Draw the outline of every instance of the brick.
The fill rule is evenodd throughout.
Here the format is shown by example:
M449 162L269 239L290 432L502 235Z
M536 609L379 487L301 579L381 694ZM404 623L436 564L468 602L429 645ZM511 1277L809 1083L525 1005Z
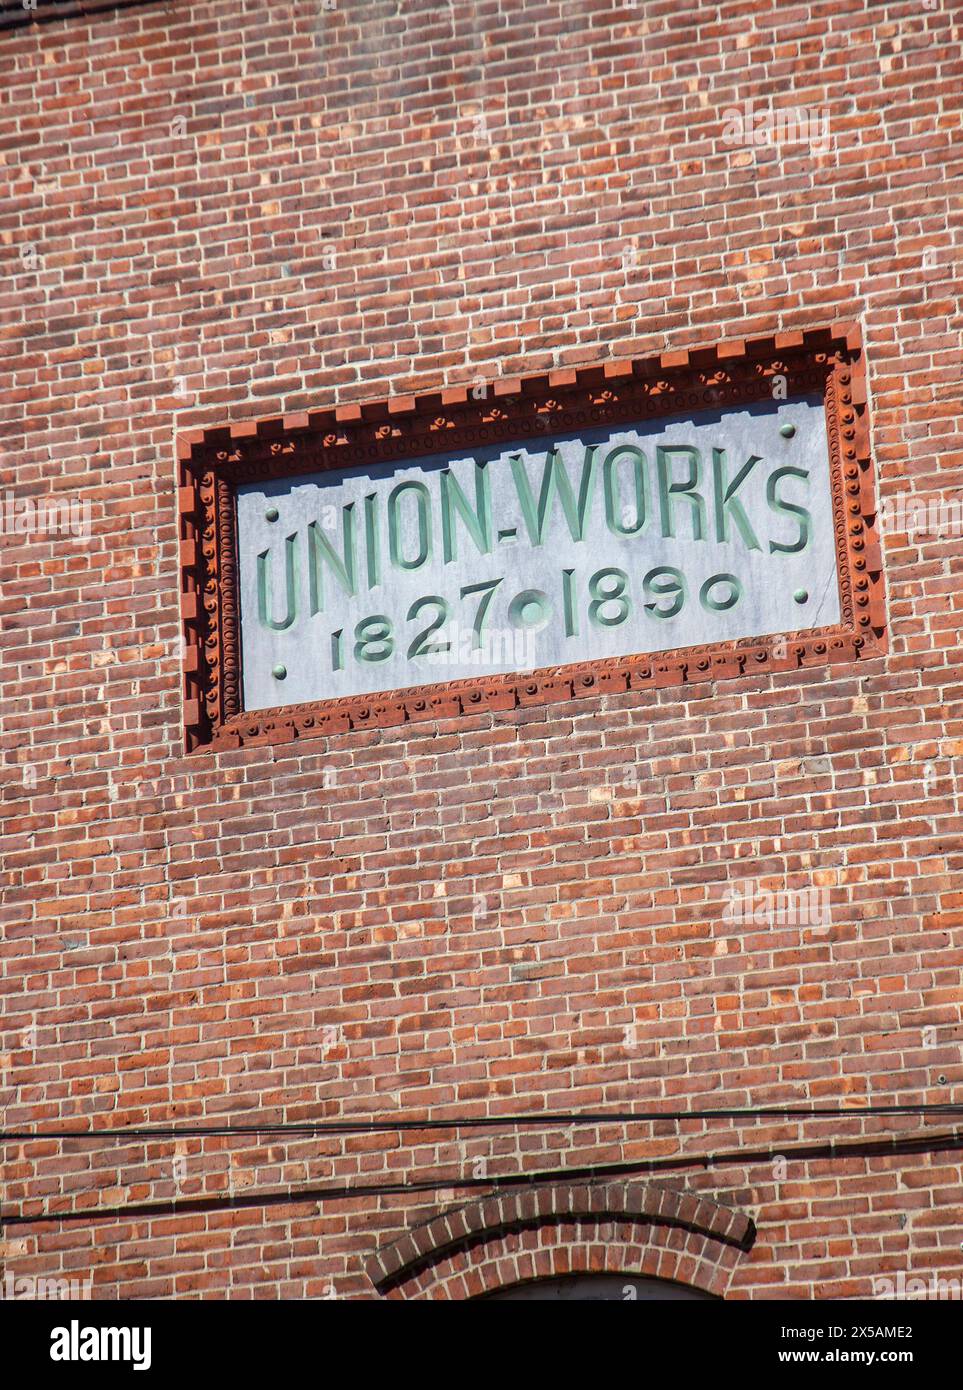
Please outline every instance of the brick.
M563 0L476 7L472 26L452 27L430 6L295 7L280 18L261 0L225 24L155 5L4 31L0 77L15 98L0 110L0 432L5 491L89 502L90 537L1 536L0 1089L6 1129L267 1123L817 1105L846 1107L832 1120L691 1120L348 1135L15 1142L2 1151L3 1273L94 1279L94 1297L474 1297L509 1279L597 1268L676 1277L724 1298L868 1298L878 1271L958 1275L960 1161L938 1119L869 1116L868 1103L953 1100L961 1084L961 533L906 527L907 502L936 506L960 493L961 332L955 293L963 172L948 143L961 77L940 7L867 26L862 7L712 7L682 0L644 36L628 8L617 23L575 25ZM750 643L724 671L669 654L624 681L535 680L521 704L490 691L463 715L449 699L417 712L379 696L367 728L337 716L296 738L201 743L203 643L185 672L179 638L182 609L201 638L208 620L193 572L204 544L196 476L204 450L350 434L368 419L397 430L419 396L456 415L481 380L494 407L535 377L548 389L578 380L617 397L637 361L724 374L801 343L853 352L851 458L865 504L879 488L853 609L889 626L889 649L808 666L793 653L762 670ZM846 159L723 144L721 110L739 100L749 63L755 102L784 106L782 70L806 70L806 105L826 110ZM812 893L826 921L779 919L779 895ZM467 71L484 130L450 84ZM714 100L680 104L671 73ZM916 209L914 226L894 225L894 198ZM615 1184L581 1176L620 1163Z

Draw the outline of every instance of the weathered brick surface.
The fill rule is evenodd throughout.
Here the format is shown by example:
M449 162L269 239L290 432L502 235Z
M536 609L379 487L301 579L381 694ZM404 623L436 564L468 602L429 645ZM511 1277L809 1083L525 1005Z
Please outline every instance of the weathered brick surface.
M859 1117L865 1105L961 1099L963 870L960 526L883 523L891 652L872 663L600 698L215 755L182 756L174 431L707 343L854 319L866 337L875 453L884 505L960 496L961 5L825 0L796 4L337 0L337 6L175 2L12 32L0 39L0 438L4 493L88 505L91 537L0 536L3 790L0 1100L7 1128L92 1127L647 1108L846 1104L846 1121L687 1122L508 1131L19 1143L4 1148L0 1260L16 1275L93 1274L95 1296L377 1297L364 1262L413 1227L480 1196L500 1177L624 1164L756 1222L748 1252L684 1229L658 1247L621 1219L607 1249L578 1217L493 1238L477 1268L460 1247L425 1295L462 1297L507 1278L626 1262L735 1297L868 1295L881 1272L960 1277L963 1209L951 1121ZM723 111L746 100L827 112L832 147L727 145ZM725 921L726 895L749 880L775 891L827 888L832 928Z

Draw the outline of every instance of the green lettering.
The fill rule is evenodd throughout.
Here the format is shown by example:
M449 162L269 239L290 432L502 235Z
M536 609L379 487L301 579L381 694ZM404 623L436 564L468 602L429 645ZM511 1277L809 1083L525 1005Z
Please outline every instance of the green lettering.
M730 513L747 548L751 550L761 550L761 546L741 503L735 494L762 458L751 455L731 483L726 487L727 456L724 449L713 448L714 493L716 526L716 539L721 542L729 540L728 523Z
M422 567L430 556L432 536L429 493L425 484L415 479L409 479L397 484L388 497L388 514L389 550L392 562L398 567L407 571L413 571ZM405 493L411 493L416 499L418 542L418 552L413 558L407 559L402 554L402 530L400 518L400 500Z
M378 520L378 494L374 493L365 496L365 529L366 561L368 588L372 589L380 583L381 567L380 542Z
M798 535L792 543L771 540L769 544L770 552L796 553L808 548L811 536L811 514L807 509L779 498L776 491L778 482L785 476L792 476L808 482L809 475L808 471L795 466L785 465L774 470L769 476L767 483L767 503L772 511L797 517Z
M277 631L286 630L294 622L297 611L297 562L298 540L297 533L287 536L285 543L286 607L284 620L276 621L271 614L273 607L271 592L270 548L257 556L258 619L262 625Z
M589 446L585 450L577 505L568 474L557 447L551 451L543 468L538 504L536 508L528 476L521 454L510 455L510 460L517 493L532 545L541 545L545 538L547 519L553 498L557 493L573 540L580 541L584 538L585 523L595 479L597 446Z
M691 446L679 445L659 446L656 451L662 534L666 537L674 537L673 497L684 497L689 501L692 513L693 540L704 539L705 527L705 506L701 495L695 491L699 484L701 459L699 450ZM685 456L689 459L689 476L683 480L672 480L672 459L673 454Z
M340 557L322 531L319 521L312 521L309 525L309 580L311 611L315 615L324 609L324 597L322 567L326 564L331 570L344 592L351 596L356 595L355 532L354 502L342 506L342 539L343 553Z
M457 513L466 527L480 553L486 554L491 551L491 492L487 464L475 462L474 467L475 491L475 507L473 511L460 485L449 467L441 471L441 506L444 560L448 563L457 557L457 547L453 513Z
M615 447L606 457L603 466L603 473L606 521L609 529L615 534L623 537L637 535L644 527L647 515L647 486L646 473L647 461L644 453L636 447L622 444ZM629 525L625 524L620 503L616 462L622 457L632 458L635 489L635 521Z

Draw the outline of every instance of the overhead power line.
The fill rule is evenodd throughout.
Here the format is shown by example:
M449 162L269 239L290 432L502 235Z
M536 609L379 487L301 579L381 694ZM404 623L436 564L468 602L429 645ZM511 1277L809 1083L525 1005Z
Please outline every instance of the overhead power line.
M741 1167L778 1160L788 1163L850 1160L932 1153L957 1153L963 1150L963 1135L937 1132L918 1135L844 1141L827 1140L791 1147L753 1149L741 1146L734 1150L539 1170L474 1177L466 1175L409 1178L377 1183L344 1183L332 1185L309 1185L243 1193L224 1193L117 1205L9 1213L2 1216L4 1228L31 1227L49 1222L78 1225L166 1216L176 1217L224 1210L265 1209L303 1204L315 1206L328 1201L399 1196L430 1196L437 1193L488 1191L529 1187L550 1182L590 1182L643 1175L664 1175L690 1168L710 1169L736 1165Z
M738 1122L776 1120L847 1119L905 1116L942 1118L963 1116L963 1102L857 1107L821 1106L807 1107L725 1108L698 1110L582 1112L550 1113L434 1119L415 1118L222 1125L184 1125L101 1128L0 1131L0 1144L58 1140L67 1141L150 1140L270 1135L299 1137L380 1133L433 1132L478 1129L539 1127L544 1128L582 1127L619 1124L729 1120Z
M27 28L66 20L81 19L91 20L106 15L151 5L161 8L161 0L34 0L28 4L23 0L0 0L0 32Z

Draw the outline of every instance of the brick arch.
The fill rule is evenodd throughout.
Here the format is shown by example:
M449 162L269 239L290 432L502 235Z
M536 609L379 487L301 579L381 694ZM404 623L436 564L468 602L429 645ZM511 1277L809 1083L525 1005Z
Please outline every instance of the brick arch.
M366 1271L379 1294L396 1299L467 1299L530 1280L579 1273L622 1273L671 1280L724 1298L739 1258L755 1239L755 1224L744 1214L694 1194L644 1182L612 1182L598 1184L546 1184L487 1197L446 1210L380 1249L366 1261Z

